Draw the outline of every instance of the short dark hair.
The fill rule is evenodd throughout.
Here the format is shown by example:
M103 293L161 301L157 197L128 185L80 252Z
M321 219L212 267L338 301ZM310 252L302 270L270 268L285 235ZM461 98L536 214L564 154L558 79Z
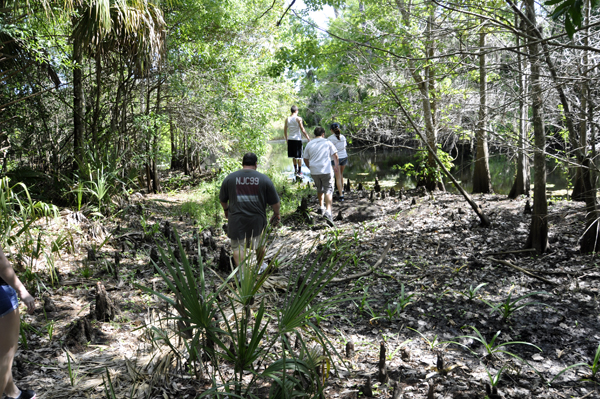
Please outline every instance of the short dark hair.
M256 154L249 152L250 153L246 153L243 157L242 164L244 166L255 166L257 165L257 161L258 159Z
M315 136L323 136L325 133L325 129L319 126L315 128L314 133Z
M291 108L291 113L294 113L298 111L298 107L295 105L294 104Z

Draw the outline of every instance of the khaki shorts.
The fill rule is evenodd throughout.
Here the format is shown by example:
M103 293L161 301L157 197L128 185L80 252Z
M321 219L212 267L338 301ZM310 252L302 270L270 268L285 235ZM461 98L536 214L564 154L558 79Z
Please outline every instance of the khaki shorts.
M237 251L247 249L251 249L255 250L258 249L261 241L261 235L259 235L254 237L242 239L236 240L238 239L231 239L231 246L233 251Z
M318 194L319 193L332 194L334 189L334 173L324 174L311 175L312 178L316 186Z

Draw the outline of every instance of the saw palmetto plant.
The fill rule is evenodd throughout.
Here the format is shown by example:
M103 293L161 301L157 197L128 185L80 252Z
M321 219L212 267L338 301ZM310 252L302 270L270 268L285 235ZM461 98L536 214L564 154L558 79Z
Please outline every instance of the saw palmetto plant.
M301 263L292 265L284 295L280 298L266 297L261 292L261 287L269 277L268 272L259 274L255 257L248 253L241 265L230 273L214 290L208 290L202 263L196 268L190 263L175 231L179 262L172 249L160 250L161 266L154 265L167 288L164 292L146 287L140 288L161 298L176 310L176 314L167 317L182 345L177 345L166 331L155 331L155 336L166 341L169 347L192 368L198 367L208 370L214 385L202 395L252 398L257 396L258 385L271 384L271 397L317 397L322 393L329 370L335 366L334 359L339 357L332 344L313 321L315 315L346 299L345 294L329 295L324 300L320 297L327 285L344 266L341 262L334 262L318 253L316 261L309 261L307 256ZM233 374L224 374L219 364L228 364L233 370ZM296 341L294 347L289 342L293 337ZM208 361L213 367L206 367Z

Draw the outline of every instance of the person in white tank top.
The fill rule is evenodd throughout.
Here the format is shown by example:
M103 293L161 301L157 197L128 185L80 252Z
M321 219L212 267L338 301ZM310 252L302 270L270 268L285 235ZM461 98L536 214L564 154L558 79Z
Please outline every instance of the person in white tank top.
M338 200L342 202L344 201L343 181L343 172L348 162L348 157L346 149L347 143L345 136L341 134L341 127L339 123L335 122L330 125L330 131L333 133L328 139L336 148L338 152L339 162L339 169L335 171L335 176L338 193Z
M291 108L291 115L287 117L284 123L284 136L287 143L288 151L288 158L292 158L293 162L294 170L295 175L301 175L302 157L302 132L310 143L310 138L304 128L302 118L298 114L298 107L294 104Z

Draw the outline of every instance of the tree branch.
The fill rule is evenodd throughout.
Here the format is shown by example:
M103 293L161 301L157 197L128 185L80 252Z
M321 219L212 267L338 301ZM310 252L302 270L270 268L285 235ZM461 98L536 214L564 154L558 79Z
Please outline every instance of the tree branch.
M287 13L293 5L294 4L296 0L292 0L292 1L285 11L283 15L282 15L280 19L277 23L276 26L280 26L281 23L283 19Z
M557 283L553 281L549 280L545 278L532 273L518 266L514 265L509 262L489 257L490 260L504 265L510 267L523 273L529 276L540 280L546 283L553 285L557 285Z
M264 12L263 13L260 17L256 18L254 22L258 21L260 19L266 15L274 6L277 0L273 0L273 4Z

